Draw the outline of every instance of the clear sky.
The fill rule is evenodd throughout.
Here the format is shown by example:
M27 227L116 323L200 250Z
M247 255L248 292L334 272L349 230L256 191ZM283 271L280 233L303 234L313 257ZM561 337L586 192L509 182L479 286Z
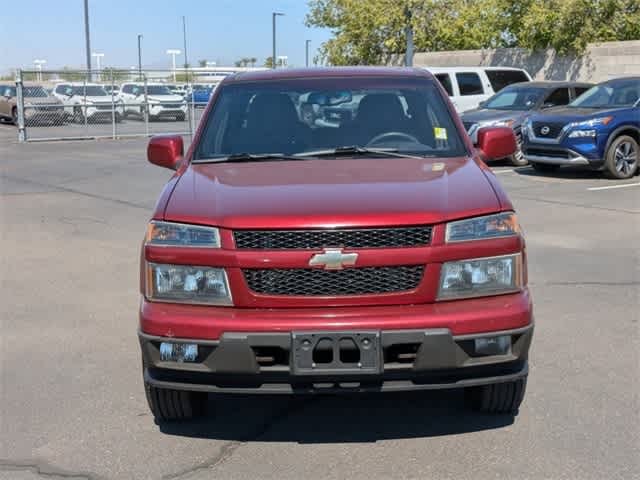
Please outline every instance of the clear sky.
M219 65L233 65L234 61L244 57L256 57L260 66L271 53L271 11L286 13L284 17L277 17L278 55L287 55L289 64L303 66L305 59L305 39L311 39L310 58L314 56L321 43L331 37L328 30L307 28L303 22L308 9L306 0L89 0L91 39L92 52L104 53L102 65L129 67L137 64L137 33L144 36L142 44L143 66L155 68L170 67L170 57L164 52L171 48L183 50L182 15L187 17L187 42L189 61L194 66L200 58L217 61ZM15 2L8 2L0 16L0 74L17 67L32 68L34 59L44 59L48 62L43 68L82 67L85 63L83 0L22 0ZM184 62L182 55L176 60L179 65Z

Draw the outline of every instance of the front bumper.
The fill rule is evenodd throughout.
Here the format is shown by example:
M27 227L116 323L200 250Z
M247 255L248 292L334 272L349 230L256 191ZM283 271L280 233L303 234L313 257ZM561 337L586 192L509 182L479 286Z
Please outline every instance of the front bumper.
M158 337L139 333L143 359L145 382L157 387L180 390L233 393L324 393L451 389L511 381L528 375L528 352L533 334L533 324L519 329L475 335L454 336L446 329L380 331L381 371L375 375L333 372L313 376L296 374L291 365L292 333L225 333L220 340L207 341ZM162 361L160 355L160 344L163 340L178 343L198 343L199 352L196 362L181 363ZM475 338L499 336L511 336L511 348L506 354L486 356L476 354L473 347Z

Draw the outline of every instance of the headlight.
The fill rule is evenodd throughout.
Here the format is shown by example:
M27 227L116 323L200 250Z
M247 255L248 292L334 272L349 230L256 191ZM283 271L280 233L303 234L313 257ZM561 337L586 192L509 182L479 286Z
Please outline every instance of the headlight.
M514 119L504 119L506 120L502 120L486 124L485 126L492 126L496 127L500 126L505 127L510 127L514 124Z
M444 300L493 295L516 292L522 288L522 258L520 254L514 254L505 256L465 260L443 263L441 271L439 291L437 299Z
M213 248L220 248L220 239L218 228L157 221L151 221L148 227L146 239L146 243L150 245Z
M455 242L477 240L481 240L513 236L521 234L521 229L518 223L516 214L512 212L503 213L474 218L458 221L448 223L446 227L446 243Z
M229 288L227 276L224 269L218 268L191 266L147 263L146 288L146 295L149 300L165 302L216 305L224 305L228 306L233 304Z
M596 130L574 130L569 134L569 138L592 138L596 137L597 133Z
M599 125L606 125L614 119L611 115L606 117L602 117L580 122L573 122L569 124L569 128L580 127L593 127Z

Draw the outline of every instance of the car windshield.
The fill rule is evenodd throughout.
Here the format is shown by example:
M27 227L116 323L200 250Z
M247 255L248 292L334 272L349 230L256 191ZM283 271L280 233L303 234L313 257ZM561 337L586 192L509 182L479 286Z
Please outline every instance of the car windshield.
M47 97L49 96L46 91L42 87L36 86L28 87L30 86L27 86L23 87L23 96L32 98L35 97Z
M73 95L86 96L105 96L109 95L102 86L96 86L89 85L85 86L76 86L72 87L72 91Z
M630 80L629 81L612 84L603 84L595 86L585 92L571 103L569 107L590 108L605 108L628 107L632 106L637 102L640 97L640 80Z
M507 87L486 101L482 108L504 110L530 110L536 106L544 94L545 89L541 88L523 87Z
M215 106L207 118L203 133L193 157L196 162L237 155L275 153L291 155L308 153L301 158L312 158L315 151L331 151L347 147L367 147L371 149L384 149L424 156L453 157L466 155L466 148L455 125L451 114L433 81L425 78L387 78L373 77L338 78L300 79L254 83L237 82L221 87Z
M147 94L150 95L173 95L167 86L163 85L148 85L147 88ZM144 91L144 87L142 87L142 91Z

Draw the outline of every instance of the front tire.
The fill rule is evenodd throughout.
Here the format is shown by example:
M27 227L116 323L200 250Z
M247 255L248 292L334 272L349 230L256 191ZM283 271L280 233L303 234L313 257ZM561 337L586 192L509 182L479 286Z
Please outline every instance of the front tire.
M557 171L560 167L561 166L552 164L536 163L531 163L530 161L531 166L537 171L543 173L552 173Z
M527 381L527 376L515 381L468 388L465 391L465 396L467 403L472 409L483 413L496 414L511 414L516 415L524 397Z
M615 179L627 179L632 177L638 169L638 165L640 153L640 149L637 141L632 137L625 135L621 135L612 142L607 151L605 159L605 167L604 172L607 177Z

